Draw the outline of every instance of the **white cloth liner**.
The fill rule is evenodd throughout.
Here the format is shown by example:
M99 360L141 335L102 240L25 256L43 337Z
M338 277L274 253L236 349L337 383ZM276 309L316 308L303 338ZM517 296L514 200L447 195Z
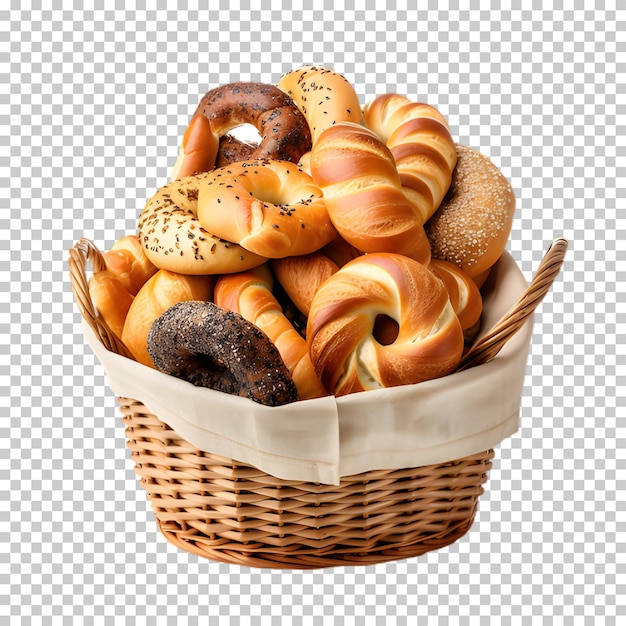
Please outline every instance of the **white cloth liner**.
M408 468L447 462L490 449L515 432L519 425L519 409L532 330L532 316L492 362L468 370L416 385L358 393L338 398L330 397L304 401L280 407L265 407L249 400L194 386L106 350L86 323L82 326L88 343L105 369L109 385L116 395L138 400L191 444L202 450L251 465L278 478L337 485L342 477L373 470ZM481 333L488 331L515 303L527 287L523 276L509 253L504 253L488 282L493 285L484 296L484 309Z

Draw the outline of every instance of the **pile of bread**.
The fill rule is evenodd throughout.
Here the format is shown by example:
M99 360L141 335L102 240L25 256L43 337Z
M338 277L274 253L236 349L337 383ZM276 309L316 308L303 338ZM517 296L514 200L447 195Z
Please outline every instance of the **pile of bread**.
M482 306L480 289L507 244L516 203L511 185L488 157L453 140L445 117L434 107L397 94L383 94L363 106L347 78L325 67L303 66L284 75L277 84L237 82L211 89L201 100L184 135L171 178L150 197L139 217L137 232L122 237L104 255L107 268L92 275L89 292L102 319L141 364L154 368L164 335L150 334L156 321L175 305L179 309L175 321L183 334L204 333L190 344L166 346L178 362L164 372L195 381L189 372L199 368L218 370L239 361L223 357L225 348L223 314L255 326L273 348L295 386L299 400L415 383L453 373L479 328ZM186 327L184 302L204 302L210 331ZM241 141L232 132L245 123L257 127L259 143Z

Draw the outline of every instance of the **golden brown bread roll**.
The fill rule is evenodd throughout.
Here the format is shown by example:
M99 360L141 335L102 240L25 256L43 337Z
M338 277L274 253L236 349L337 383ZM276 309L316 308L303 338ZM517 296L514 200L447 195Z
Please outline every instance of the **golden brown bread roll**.
M420 213L422 225L435 212L449 188L457 157L454 142L450 134L447 122L441 113L435 108L427 104L413 102L407 97L397 94L385 94L378 97L364 106L365 124L377 134L392 152L405 193Z
M306 342L294 328L284 314L278 302L272 293L272 277L268 266L264 265L249 271L221 276L216 283L215 292L215 303L222 308L238 313L261 329L270 339L276 347L288 369L302 399L309 399L329 395L321 383L312 365Z
M458 365L464 348L463 332L442 281L422 264L402 255L386 253L372 253L350 261L322 284L313 298L307 325L307 338L312 362L325 387L337 396L364 390L416 383L448 374ZM397 322L397 336L376 337L376 324L379 317Z
M195 276L179 274L165 270L160 270L149 279L140 290L131 305L126 316L122 336L122 340L138 362L151 367L155 367L147 349L147 339L152 323L170 307L179 302L195 300L211 301L215 279L211 276Z
M120 279L110 270L105 269L93 274L89 282L89 293L96 309L112 332L121 339L126 316L134 298L128 291Z
M110 249L103 254L107 268L122 284L131 295L136 295L145 282L159 270L147 257L137 235L127 235L117 240Z
M327 128L314 145L311 156L311 171L313 178L322 190L330 218L340 235L350 244L362 252L391 252L405 255L425 264L430 261L430 247L419 215L404 193L392 154L374 132L360 125L344 122Z
M457 145L457 162L450 189L439 208L425 226L432 250L433 257L455 263L480 285L487 275L489 270L500 257L505 249L511 230L515 208L515 195L509 182L489 158L471 147Z
M319 286L340 268L328 256L319 251L310 254L273 260L270 266L276 278L292 302L304 316L308 316L311 302Z
M203 114L195 113L183 135L178 156L170 176L170 182L196 173L209 171L214 168L219 146L219 136L212 131L210 123Z
M352 85L344 76L328 68L311 65L307 65L291 71L282 76L277 86L291 97L304 115L311 130L313 145L326 128L341 122L346 122L362 123L362 117L361 106L357 95Z
M463 270L453 263L436 259L432 259L428 267L442 280L448 292L452 306L456 313L464 333L465 342L468 344L472 342L479 328L482 311L482 296L477 285Z

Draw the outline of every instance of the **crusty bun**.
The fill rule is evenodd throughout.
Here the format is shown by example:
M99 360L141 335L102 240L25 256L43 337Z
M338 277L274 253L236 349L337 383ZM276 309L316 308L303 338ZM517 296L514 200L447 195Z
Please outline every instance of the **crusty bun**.
M433 258L450 261L458 265L473 279L480 283L504 251L511 231L515 207L515 195L509 182L489 158L471 147L457 145L457 162L450 189L440 206L425 227L431 245Z
M288 369L302 399L309 399L329 395L322 385L312 365L306 342L290 323L272 292L272 276L268 266L264 265L249 271L223 276L218 279L215 289L215 303L222 308L238 313L261 329L274 344Z
M276 86L291 97L304 115L309 125L312 135L313 145L325 129L337 123L344 121L358 123L362 122L361 106L357 95L352 85L344 76L328 68L308 65L284 74Z
M421 220L413 205L404 194L392 154L373 131L356 124L344 122L327 128L317 140L313 147L311 157L311 173L315 181L323 191L327 209L333 224L341 236L350 244L362 252L390 252L403 254L423 263L430 261L430 248Z
M402 255L385 253L372 253L353 260L340 269L322 284L313 298L307 325L307 340L313 364L325 387L338 396L358 391L416 383L450 373L459 363L464 345L462 330L443 283L422 264ZM375 327L379 316L397 322L397 336L377 337Z
M138 362L153 367L154 366L147 349L147 338L154 320L164 313L168 308L179 302L194 300L211 300L214 282L213 276L191 276L179 274L165 270L160 270L144 284L132 303L126 317L122 334L122 340Z

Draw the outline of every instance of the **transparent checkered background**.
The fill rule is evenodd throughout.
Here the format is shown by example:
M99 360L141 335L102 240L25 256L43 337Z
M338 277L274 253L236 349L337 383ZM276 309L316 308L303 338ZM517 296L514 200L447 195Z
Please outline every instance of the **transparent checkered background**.
M624 358L624 251L624 161L624 60L625 13L612 1L607 9L583 10L583 2L565 3L574 9L540 8L544 2L524 2L525 10L497 9L473 1L471 10L441 8L441 2L423 2L421 11L364 0L357 9L336 0L317 0L305 11L286 2L210 2L214 9L171 10L160 0L154 9L111 9L73 8L68 2L12 2L0 10L2 225L1 381L0 624L168 624L229 622L243 624L408 624L427 617L449 624L615 624L625 617L624 482L624 417L624 379L615 369ZM210 88L234 80L277 81L282 73L305 63L326 64L347 75L364 102L383 91L396 91L438 106L448 118L456 139L488 153L515 185L519 204L509 248L529 280L551 239L563 235L572 242L562 274L537 312L522 404L520 431L500 446L473 530L451 547L417 558L377 566L302 572L259 570L205 561L173 548L158 534L148 502L137 483L126 449L119 413L100 366L84 343L68 279L67 250L84 234L103 249L134 229L145 198L166 180L177 153L178 141L201 95Z

